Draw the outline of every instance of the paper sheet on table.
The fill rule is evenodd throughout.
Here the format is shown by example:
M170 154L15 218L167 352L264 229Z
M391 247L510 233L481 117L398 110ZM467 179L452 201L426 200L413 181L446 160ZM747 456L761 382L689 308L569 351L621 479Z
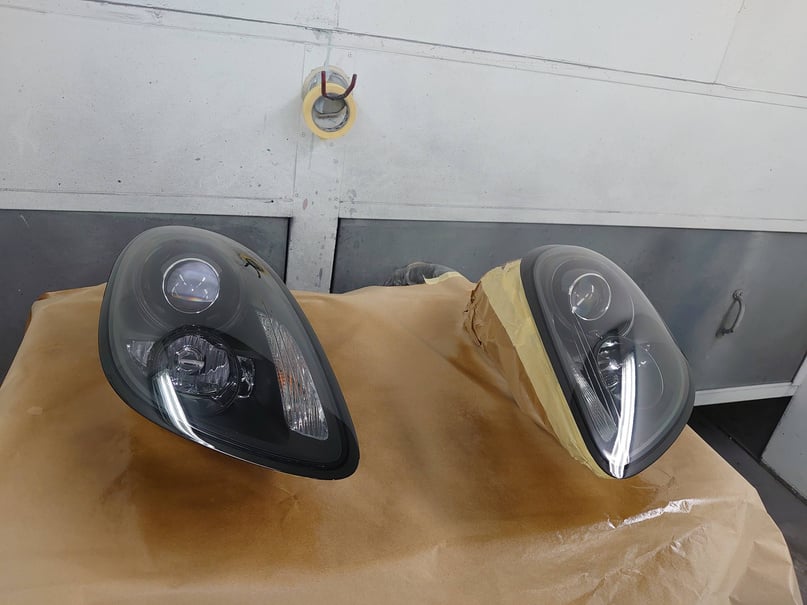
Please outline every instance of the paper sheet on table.
M754 489L689 429L653 467L625 482L598 478L572 458L513 403L505 379L463 330L463 315L473 284L455 276L431 285L365 289L343 295L296 293L329 356L351 411L361 446L360 469L349 479L327 482L284 475L220 455L160 429L123 404L107 384L97 357L97 321L103 286L52 294L34 305L29 329L0 392L0 603L57 603L450 603L800 603L790 557L780 532L766 512Z

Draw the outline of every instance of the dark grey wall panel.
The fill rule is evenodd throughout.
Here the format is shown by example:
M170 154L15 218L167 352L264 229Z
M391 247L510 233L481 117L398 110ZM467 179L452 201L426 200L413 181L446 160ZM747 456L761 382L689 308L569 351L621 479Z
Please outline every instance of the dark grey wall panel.
M393 269L418 259L453 266L474 281L491 267L521 256L536 246L553 243L582 245L603 253L624 268L643 289L668 324L692 364L698 389L791 381L807 349L807 243L806 234L628 227L450 222L358 220L347 219L340 222L332 291L342 292L368 285L383 283ZM748 310L737 333L716 339L715 333L736 289L743 289Z
M22 338L31 303L43 292L94 285L105 281L118 254L130 239L144 230L161 225L188 225L212 230L235 239L259 253L282 277L285 273L288 225L288 219L226 216L204 216L163 214L108 213L0 210L0 307L2 314L0 321L0 381L4 377Z

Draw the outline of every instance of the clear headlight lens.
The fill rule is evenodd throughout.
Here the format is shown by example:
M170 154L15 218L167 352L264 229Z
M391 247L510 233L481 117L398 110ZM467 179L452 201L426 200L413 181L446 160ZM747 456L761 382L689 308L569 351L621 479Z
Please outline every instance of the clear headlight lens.
M692 409L694 393L687 362L661 318L638 286L614 263L593 251L573 246L545 246L530 253L521 263L521 279L534 318L560 384L588 450L601 468L610 475L620 478L636 474L660 456L681 432Z
M287 472L321 478L341 478L353 473L358 463L358 445L347 408L331 368L305 316L279 278L254 252L223 236L190 227L162 227L143 233L131 242L116 261L105 293L99 327L99 349L103 367L111 384L126 403L157 424L195 442L239 458Z

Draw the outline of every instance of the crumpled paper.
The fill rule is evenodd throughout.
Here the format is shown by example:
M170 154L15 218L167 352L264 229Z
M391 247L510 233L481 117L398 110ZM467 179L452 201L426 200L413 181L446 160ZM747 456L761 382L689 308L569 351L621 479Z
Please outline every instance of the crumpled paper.
M327 482L285 475L235 460L180 438L150 423L121 402L106 382L97 357L97 322L103 286L52 294L34 305L29 329L0 392L0 601L7 604L88 603L154 604L289 603L800 603L787 546L753 488L689 429L653 467L625 482L596 478L516 406L503 377L463 329L463 311L474 285L457 276L428 285L399 288L369 288L342 295L296 293L334 368L355 422L362 456L358 471L346 480Z

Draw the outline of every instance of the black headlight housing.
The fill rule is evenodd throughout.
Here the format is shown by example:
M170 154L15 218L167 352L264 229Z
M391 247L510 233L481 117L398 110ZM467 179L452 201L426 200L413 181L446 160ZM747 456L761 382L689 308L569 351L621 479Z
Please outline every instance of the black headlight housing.
M582 247L553 245L537 248L521 260L520 273L525 296L558 382L588 451L602 470L611 477L624 478L634 475L648 466L667 450L686 424L694 402L694 391L688 364L665 324L645 295L625 272L604 256Z
M324 479L337 479L351 475L358 466L359 450L354 428L338 383L315 334L300 307L274 271L252 251L227 237L192 227L159 227L140 234L122 251L113 268L104 294L99 324L99 351L102 367L112 387L129 406L153 422L185 438L234 457L288 473Z

